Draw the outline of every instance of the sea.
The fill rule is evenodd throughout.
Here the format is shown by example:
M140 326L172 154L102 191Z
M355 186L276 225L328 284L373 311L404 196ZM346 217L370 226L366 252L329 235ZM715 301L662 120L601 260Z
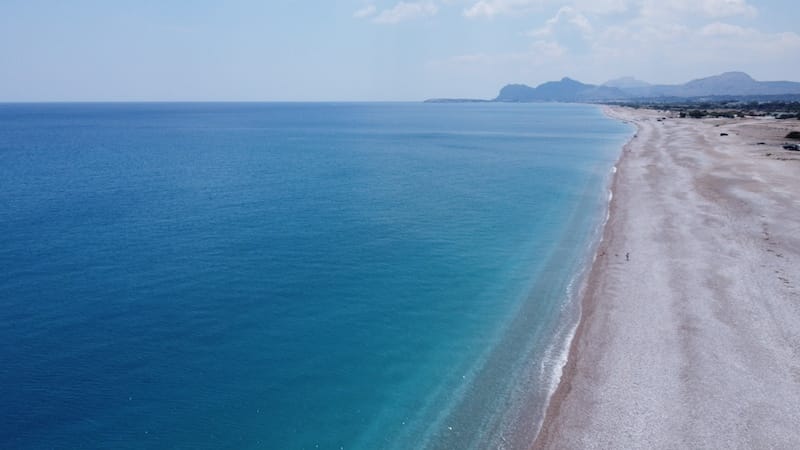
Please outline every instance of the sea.
M632 127L605 117L598 106L573 104L289 103L0 103L0 449L437 449L524 448L536 437L550 393L555 389L580 312L578 293L607 215L611 172Z

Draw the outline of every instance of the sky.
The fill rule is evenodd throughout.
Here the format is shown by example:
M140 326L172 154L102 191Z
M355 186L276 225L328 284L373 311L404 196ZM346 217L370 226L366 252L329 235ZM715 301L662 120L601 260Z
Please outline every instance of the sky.
M0 0L0 101L414 101L435 97L493 98L505 83L537 84L567 76L590 84L629 75L653 83L677 83L729 71L745 71L758 80L800 80L800 4L795 0L580 0L565 2L546 0L137 0Z

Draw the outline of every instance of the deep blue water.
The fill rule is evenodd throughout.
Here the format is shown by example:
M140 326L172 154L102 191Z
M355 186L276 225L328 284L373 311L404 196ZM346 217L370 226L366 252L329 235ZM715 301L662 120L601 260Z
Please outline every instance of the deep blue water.
M630 130L591 106L528 104L0 104L0 448L270 448L464 448L525 442L535 431L564 340L576 315L569 293L604 216L608 175Z

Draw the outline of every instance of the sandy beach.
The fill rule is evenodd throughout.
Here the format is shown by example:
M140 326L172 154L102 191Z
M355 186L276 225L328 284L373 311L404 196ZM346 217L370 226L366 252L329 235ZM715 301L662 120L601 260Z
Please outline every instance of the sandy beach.
M800 130L800 121L753 119L678 119L657 111L609 108L608 115L637 125L637 135L625 146L612 187L614 193L608 223L582 299L582 316L561 382L548 407L547 416L534 447L551 449L718 448L800 448L800 153L780 149L789 130Z

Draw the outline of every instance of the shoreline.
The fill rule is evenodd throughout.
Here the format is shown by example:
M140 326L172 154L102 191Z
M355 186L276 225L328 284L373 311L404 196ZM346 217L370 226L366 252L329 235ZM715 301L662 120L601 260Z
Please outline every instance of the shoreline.
M692 446L740 446L755 442L775 445L800 444L800 433L788 432L787 419L800 419L800 371L790 360L800 355L800 324L797 293L786 271L800 259L800 243L790 222L800 223L797 202L791 195L800 185L791 174L800 167L800 158L771 150L779 139L777 127L798 125L746 119L719 120L673 119L661 120L661 112L604 106L606 116L636 125L636 132L623 147L611 183L607 219L579 301L580 314L558 385L547 402L545 414L532 448L610 448ZM736 345L724 345L727 335L739 333L737 318L719 311L720 303L745 312L754 309L751 299L762 293L766 283L774 300L757 315L771 326L750 328ZM766 371L787 395L769 397L772 411L728 413L732 403L741 402L738 389L756 390ZM782 365L765 369L745 357L775 346ZM728 362L716 360L721 353L735 359L743 373L733 377ZM764 439L753 441L749 423L759 423L771 430L757 433ZM729 240L726 265L714 261L715 255ZM756 266L772 269L736 284ZM765 396L754 396L744 409L753 409ZM777 248L763 250L757 245L771 239ZM773 316L776 309L796 321L778 320ZM720 227L728 241L718 242L714 227ZM742 226L757 208L759 219ZM767 416L780 425L765 426ZM781 208L772 210L764 206L780 204ZM759 147L757 141L767 143L771 147ZM642 258L652 267L643 269ZM642 299L648 299L647 309L642 307ZM777 327L782 333L769 333Z
M534 449L542 448L539 442L547 438L548 429L551 425L551 419L559 413L561 401L569 390L572 377L574 376L576 353L576 344L584 331L587 312L592 311L596 304L590 300L597 277L602 276L600 263L607 255L607 243L612 235L611 222L614 217L616 183L619 177L618 168L624 158L629 146L638 133L639 127L633 124L636 128L632 135L623 145L620 151L620 155L612 167L610 179L606 186L609 196L606 211L606 217L602 224L597 241L594 245L594 251L587 256L587 266L583 274L578 274L579 289L574 299L578 312L577 320L564 343L566 358L557 378L555 389L551 391L544 407L544 412L538 428L533 446ZM603 106L602 111L608 118L626 123L631 123L630 121L614 116L611 107Z
M547 418L550 414L550 405L561 388L562 381L567 375L567 366L572 357L572 346L580 331L584 308L583 301L589 289L590 279L603 244L606 238L607 225L611 217L611 207L614 197L614 184L617 177L617 169L624 150L637 133L635 127L631 132L630 137L621 145L619 155L610 167L603 186L607 195L604 204L604 215L592 234L589 244L568 285L566 302L565 306L573 310L574 315L568 312L563 313L569 321L556 329L561 330L552 341L545 352L550 357L545 357L541 363L540 378L551 383L543 403L540 407L535 431L533 435L535 441L545 425ZM630 121L614 117L610 111L610 106L603 105L599 107L603 115L612 120L630 124Z

